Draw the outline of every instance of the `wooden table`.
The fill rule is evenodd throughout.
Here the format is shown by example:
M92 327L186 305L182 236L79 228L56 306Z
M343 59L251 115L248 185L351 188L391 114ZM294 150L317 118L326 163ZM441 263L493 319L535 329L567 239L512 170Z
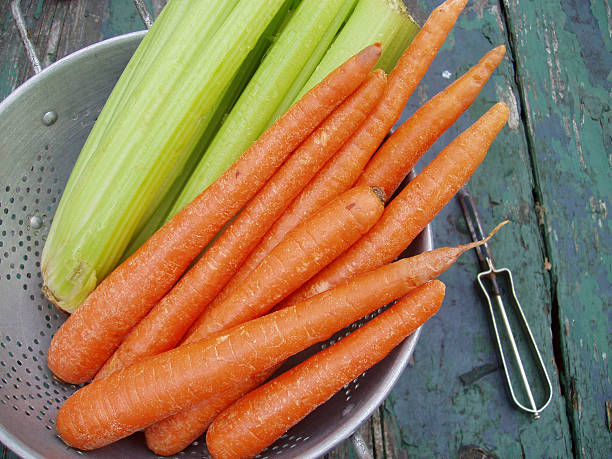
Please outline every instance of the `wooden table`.
M525 312L541 350L554 387L554 399L537 422L510 404L498 356L492 344L488 314L473 281L479 269L474 254L467 254L443 278L449 291L442 311L426 325L411 364L384 405L361 430L376 457L610 457L612 453L610 373L612 238L607 215L612 193L612 157L610 121L610 73L612 66L612 18L609 0L571 1L472 0L404 113L404 118L476 62L489 48L505 43L509 53L474 104L429 152L422 165L496 101L503 100L511 107L510 119L470 184L487 230L506 218L513 222L498 234L492 245L499 265L511 268ZM44 66L92 42L144 28L130 0L22 0L26 21ZM6 0L0 6L0 101L32 74ZM458 204L452 201L433 222L436 247L469 241ZM421 24L439 0L410 0L408 6ZM328 457L355 456L348 441L330 453ZM166 1L154 0L149 3L157 15ZM2 447L2 458L16 456Z

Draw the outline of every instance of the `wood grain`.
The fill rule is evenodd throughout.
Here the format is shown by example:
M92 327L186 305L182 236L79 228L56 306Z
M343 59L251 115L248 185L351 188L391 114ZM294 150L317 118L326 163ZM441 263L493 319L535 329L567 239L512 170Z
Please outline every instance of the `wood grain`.
M607 213L612 199L612 167L610 93L612 86L609 73L612 66L612 20L609 2L597 0L578 2L562 0L543 2L522 2L505 0L505 8L516 59L516 74L522 101L535 180L534 195L541 213L541 231L548 259L552 284L553 332L563 374L562 387L574 439L573 452L580 457L607 457L611 452L612 438L606 422L606 403L612 398L611 375L608 357L612 342L611 300L612 296L611 261L612 237Z

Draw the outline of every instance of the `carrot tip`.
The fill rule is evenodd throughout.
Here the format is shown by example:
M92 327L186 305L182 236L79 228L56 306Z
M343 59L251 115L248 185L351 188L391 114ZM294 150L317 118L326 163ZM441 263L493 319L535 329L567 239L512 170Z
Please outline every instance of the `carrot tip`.
M508 120L510 111L508 105L503 102L498 102L489 110L494 111L495 111L499 112L505 123Z
M363 49L359 54L359 56L368 61L374 58L374 57L379 58L382 52L382 46L380 42L371 45Z
M492 51L498 53L505 54L506 50L506 49L505 45L502 44L493 49Z
M449 0L449 1L445 3L452 7L456 7L461 8L462 11L465 7L468 1L469 0Z
M449 10L456 10L458 15L464 9L466 5L468 0L448 0L442 3L433 11L441 12Z
M505 220L497 225L486 238L481 241L478 242L478 245L481 245L489 241L498 230L502 227L510 222L509 220Z
M434 288L440 290L442 295L444 295L445 294L446 286L443 282L437 279L435 279L431 281L430 280L429 284L431 288Z

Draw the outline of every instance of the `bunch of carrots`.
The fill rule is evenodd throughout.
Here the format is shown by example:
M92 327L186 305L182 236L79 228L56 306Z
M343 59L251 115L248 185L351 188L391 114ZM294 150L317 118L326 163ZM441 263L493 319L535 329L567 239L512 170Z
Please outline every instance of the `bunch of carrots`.
M444 285L435 279L476 243L438 249L410 258L394 261L473 174L508 117L508 107L499 102L444 149L413 181L388 202L412 167L446 129L468 108L505 54L504 46L491 50L477 65L424 105L382 144L464 7L467 0L448 0L433 12L389 76L380 70L372 72L381 52L380 44L371 45L341 65L295 104L248 149L231 168L158 231L141 248L103 280L55 334L48 353L48 365L57 377L72 384L94 381L75 392L60 409L57 419L58 434L68 445L85 450L99 448L144 428L147 444L157 455L177 454L207 430L207 445L215 458L253 457L351 380L385 357L394 347L438 310L444 297ZM357 320L398 298L397 303L344 339L263 385L287 358L328 337ZM211 244L213 237L234 217L223 233Z

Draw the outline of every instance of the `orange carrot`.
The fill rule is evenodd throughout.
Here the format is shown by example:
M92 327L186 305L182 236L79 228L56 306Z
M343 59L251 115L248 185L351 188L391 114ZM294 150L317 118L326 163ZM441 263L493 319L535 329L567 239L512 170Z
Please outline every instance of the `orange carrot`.
M318 170L363 122L382 94L386 83L386 76L382 70L377 70L308 137L241 212L221 236L158 304L132 329L112 356L97 374L97 378L103 377L146 356L160 353L175 347L189 328L237 270L248 254L273 223Z
M302 303L267 315L235 327L225 333L149 357L135 364L112 373L108 377L97 380L75 392L59 410L56 421L57 431L63 441L76 448L90 450L112 443L213 395L221 392L277 364L315 343L327 339L334 333L360 318L395 299L402 297L414 288L406 270L407 264L404 259L354 278L346 284L318 295Z
M211 303L195 323L187 334L184 343L189 343L209 337L216 333L265 314L275 305L305 282L342 253L368 231L382 215L384 198L378 192L378 188L356 187L341 195L309 220L292 231L260 264L233 293L223 300Z
M244 458L254 457L307 415L330 398L344 386L381 360L407 336L437 312L443 301L445 286L441 281L432 281L407 296L360 328L264 385L249 393L220 414L211 425L206 436L206 441L209 451L215 459Z
M260 379L242 382L220 396L205 400L173 416L167 418L146 429L145 434L149 448L158 455L171 455L183 450L204 433L210 424L217 415L240 397L259 385ZM490 240L498 229L507 222L503 222L495 228L485 240L456 247L443 247L406 259L406 274L414 288L436 278L453 265L459 256L469 250ZM276 368L272 368L262 374L261 381L271 376Z
M480 61L465 74L422 106L388 138L369 163L357 183L358 185L380 186L384 189L387 196L391 197L402 181L419 159L441 135L472 103L494 70L499 64L505 53L505 47L502 45L488 52Z
M265 371L235 385L221 393L212 396L203 401L196 403L191 407L176 414L168 417L144 429L146 443L149 449L158 455L167 456L177 454L186 448L199 438L218 415L242 396L259 386L271 376L278 367L277 366Z
M380 56L381 49L379 43L365 49L335 70L291 108L254 143L230 169L151 237L143 246L109 275L89 296L55 334L48 351L48 366L58 378L71 383L81 383L90 380L114 351L127 332L164 296L193 260L219 230L264 184L285 159L316 127L337 106L361 84Z
M429 67L468 0L448 0L434 10L388 77L388 83L384 96L367 120L339 152L315 177L279 219L249 256L240 269L220 295L222 299L234 289L285 236L292 229L336 196L353 186L372 156L394 124L398 120L405 105Z
M367 235L361 239L339 258L284 300L281 305L295 304L305 299L339 284L359 273L373 269L396 258L401 253L466 182L484 158L488 149L496 136L508 119L510 109L503 103L497 103L469 128L462 133L451 143L414 179L401 192L386 208L383 216Z

